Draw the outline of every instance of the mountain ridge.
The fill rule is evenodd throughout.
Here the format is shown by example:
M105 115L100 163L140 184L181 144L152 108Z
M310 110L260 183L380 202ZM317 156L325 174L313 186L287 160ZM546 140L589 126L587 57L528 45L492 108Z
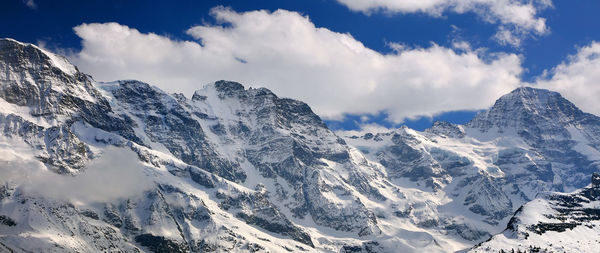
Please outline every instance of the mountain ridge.
M581 113L557 97L554 104L566 110L561 116L578 118L559 126L549 124L549 115L538 116L534 125L515 124L516 132L490 128L489 112L475 122L462 125L438 123L423 133L406 128L351 137L331 131L305 102L279 97L266 88L246 89L240 82L218 81L200 88L189 98L181 94L169 94L149 84L133 80L99 83L78 71L65 73L72 68L54 66L51 57L41 59L42 49L9 40L0 40L0 67L6 74L0 78L0 128L2 132L0 150L8 171L21 170L31 176L39 174L28 167L50 170L79 181L91 162L111 158L111 149L128 152L153 186L134 196L125 195L118 200L92 203L88 201L59 201L27 191L26 183L17 176L2 180L0 190L0 216L11 225L0 225L0 246L10 250L73 251L167 251L180 252L215 251L265 251L372 252L445 252L466 249L502 231L514 212L541 192L554 189L575 189L588 182L590 173L598 170L598 126L595 116ZM528 92L554 94L545 90L516 90L512 92ZM43 64L28 64L40 58ZM498 116L511 110L496 110Z

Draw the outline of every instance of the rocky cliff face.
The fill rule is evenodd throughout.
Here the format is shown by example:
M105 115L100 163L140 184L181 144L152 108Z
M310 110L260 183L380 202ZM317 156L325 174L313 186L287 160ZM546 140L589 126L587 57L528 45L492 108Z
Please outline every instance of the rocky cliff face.
M496 105L464 126L440 122L424 132L403 128L384 133L363 133L354 136L332 132L304 102L279 97L265 88L247 88L236 82L220 81L205 86L188 97L183 94L169 94L151 85L134 80L97 83L63 58L31 45L4 38L0 43L0 130L0 173L6 176L0 182L0 249L10 251L101 251L204 252L219 251L418 252L446 252L468 248L502 230L516 209L543 191L576 189L587 183L589 174L598 170L598 118L580 111L558 94L543 90L521 88L499 99ZM127 167L139 167L142 173L129 180L127 169L115 174L94 164L101 160L113 160L114 149L133 160ZM134 194L119 192L120 187L108 184L115 181L128 185L139 185ZM112 198L88 197L83 189L97 185L98 195L111 194ZM63 186L53 187L37 184L37 178L50 178ZM117 167L124 162L114 162L104 167ZM90 174L98 176L98 180L88 180ZM44 191L43 186L62 190Z
M0 40L0 67L2 74L0 81L0 96L3 100L3 119L0 125L4 130L5 135L15 135L23 137L24 141L36 148L39 152L38 157L59 173L75 173L84 166L87 159L91 155L85 143L80 141L70 128L75 121L82 120L100 129L112 132L116 132L134 141L138 140L133 133L132 123L128 118L115 116L107 102L94 87L90 78L80 72L63 57L45 52L32 45L24 44L8 39Z
M345 245L359 245L365 236L376 236L381 233L375 216L355 191L379 192L356 179L370 176L354 170L357 166L349 155L349 149L341 139L331 132L306 104L295 100L279 98L267 89L246 89L239 83L219 81L198 91L189 99L181 94L169 94L140 81L119 81L111 83L96 83L62 58L31 45L3 39L0 43L1 66L5 73L0 83L2 103L1 121L4 143L17 143L25 149L18 151L32 163L58 173L75 175L84 174L88 163L105 155L107 148L116 147L133 151L157 187L146 190L143 195L105 203L72 203L27 191L18 177L6 179L1 209L12 226L2 231L2 246L11 250L23 249L88 251L120 249L126 251L208 251L235 250L247 251L312 250L316 247L338 249ZM317 244L315 240L329 235L314 236L297 223L305 223L343 233L350 239L327 239ZM332 164L347 166L352 176L342 177L334 169ZM58 235L40 239L28 246L32 234L52 233ZM27 166L6 158L12 165ZM59 239L68 234L72 239ZM26 231L30 236L15 231ZM24 217L37 217L33 221Z

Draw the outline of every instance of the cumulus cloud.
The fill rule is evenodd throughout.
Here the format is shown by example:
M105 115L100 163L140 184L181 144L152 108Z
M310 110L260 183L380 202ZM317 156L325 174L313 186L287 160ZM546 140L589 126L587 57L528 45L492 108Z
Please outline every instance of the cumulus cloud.
M519 46L522 38L531 34L540 35L546 34L549 30L546 24L546 20L538 15L540 11L552 6L551 0L336 0L340 3L352 10L369 14L380 11L390 14L397 13L424 13L436 17L441 17L444 12L451 12L461 14L469 12L474 13L488 23L499 24L499 29L494 38L502 44L506 44L514 46Z
M5 149L0 148L0 183L8 183L19 187L27 193L52 199L81 203L112 202L120 199L138 196L152 187L153 183L144 173L143 167L139 162L135 153L129 150L114 148L107 148L98 159L91 161L83 173L76 176L60 175L50 171L40 162L33 158L23 157L12 148Z
M426 115L430 116L444 111L481 109L490 105L494 99L518 86L522 70L520 57L514 54L496 53L487 53L483 50L471 50L470 46L463 44L456 50L433 44L426 48L409 48L390 43L397 50L388 54L383 54L366 47L349 34L336 32L316 26L307 17L291 11L279 10L274 12L254 11L240 13L221 7L211 10L219 25L201 25L192 27L186 32L195 39L191 41L180 41L152 33L141 33L135 29L115 23L103 23L83 24L73 29L82 40L82 50L70 55L71 60L85 72L92 74L97 80L134 79L145 81L171 92L183 92L189 95L204 84L222 79L238 81L248 86L269 88L281 96L294 98L307 102L319 115L330 119L339 118L346 113L358 114L387 112L394 121L398 122L407 117Z
M535 86L557 91L567 98L584 111L600 115L600 105L597 98L600 97L600 60L600 42L592 42L589 45L579 48L576 54L569 56L568 59L547 72L534 83Z

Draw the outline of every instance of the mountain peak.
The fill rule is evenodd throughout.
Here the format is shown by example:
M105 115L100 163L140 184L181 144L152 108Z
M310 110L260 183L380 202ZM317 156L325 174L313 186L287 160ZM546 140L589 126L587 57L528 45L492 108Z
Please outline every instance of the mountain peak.
M527 86L523 86L516 88L508 94L517 93L524 95L526 94L543 93L553 93L558 94L558 92L551 91L546 89L538 88Z
M433 133L435 134L452 137L457 138L461 138L465 136L465 134L464 130L461 126L450 123L446 121L435 121L431 127L425 130L425 132Z
M489 110L479 113L471 122L467 123L467 127L476 128L485 131L490 128L495 127L500 129L511 128L527 128L527 126L543 126L552 121L556 125L568 125L580 120L589 115L584 113L572 103L563 97L557 92L544 89L529 87L520 87L499 98Z
M43 116L47 118L53 118L59 115L66 115L75 112L78 106L73 106L74 100L78 100L95 103L101 96L94 87L90 77L79 72L75 66L68 62L67 58L51 53L32 44L19 42L12 39L0 39L0 67L6 74L6 79L0 81L0 97L9 103L30 107L30 115Z
M557 102L557 100L564 100L567 102L560 94L560 93L544 89L523 86L515 89L511 92L501 97L497 102L503 100L511 100L515 102L519 101L527 103L527 104L536 103L540 105L544 105L550 103Z
M79 70L64 57L50 52L32 44L20 42L9 38L0 38L0 60L14 67L23 66L24 61L28 61L36 65L52 67L56 68L68 75L75 75Z
M600 174L596 172L594 172L592 176L592 181L591 179L592 185L592 186L598 188L596 187L600 187Z
M237 82L231 81L221 80L214 82L214 87L219 91L223 92L232 91L238 91L243 90L245 89L243 85Z

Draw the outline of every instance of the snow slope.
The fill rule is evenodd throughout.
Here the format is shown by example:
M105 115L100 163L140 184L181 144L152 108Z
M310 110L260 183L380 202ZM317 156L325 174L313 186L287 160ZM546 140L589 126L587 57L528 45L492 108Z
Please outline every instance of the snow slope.
M595 173L592 180L592 184L582 189L569 193L550 192L543 194L538 198L522 206L511 219L505 231L495 236L474 248L469 252L497 252L503 249L505 252L538 250L536 252L598 252L600 216L600 175Z

